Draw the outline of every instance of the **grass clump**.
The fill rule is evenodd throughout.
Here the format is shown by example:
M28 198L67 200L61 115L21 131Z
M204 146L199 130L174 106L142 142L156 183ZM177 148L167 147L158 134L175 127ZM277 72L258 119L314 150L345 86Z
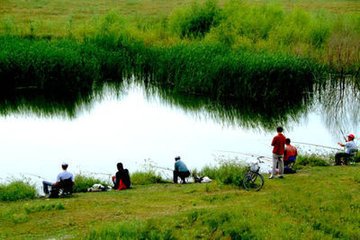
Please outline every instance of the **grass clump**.
M35 186L33 186L28 183L18 180L16 180L12 182L7 184L1 184L0 187L0 201L13 201L29 199L33 199L37 196L37 192Z
M171 30L177 34L181 38L201 38L205 36L205 34L209 32L211 28L219 24L221 15L221 11L218 5L216 0L208 0L201 4L194 1L191 6L175 10L169 18L169 25Z
M75 182L73 190L75 192L86 192L89 190L87 189L91 187L95 184L101 184L106 187L107 186L110 184L103 180L101 180L92 176L88 176L81 174L77 174L75 177Z
M295 167L298 166L330 166L332 161L330 156L322 156L314 154L307 154L305 155L299 155L296 160L296 164Z
M202 175L207 176L211 179L217 180L220 183L230 185L240 186L242 183L244 174L248 169L248 167L240 163L236 160L222 160L219 165L220 166L212 167L208 166L204 167L201 171Z
M150 170L145 172L139 171L137 171L131 174L131 180L133 185L145 185L150 184L163 183L167 182L158 174L154 171L152 170Z
M97 230L92 231L89 235L84 238L85 240L106 239L123 239L127 240L138 239L154 239L173 240L177 239L172 234L172 230L168 227L164 227L164 229L157 224L152 223L152 221L132 221L125 224L118 224L114 226L110 226L106 228L101 228Z
M34 204L30 205L30 204L25 205L25 211L27 214L40 212L47 211L60 210L64 210L65 208L63 203L59 202L55 203L43 204Z

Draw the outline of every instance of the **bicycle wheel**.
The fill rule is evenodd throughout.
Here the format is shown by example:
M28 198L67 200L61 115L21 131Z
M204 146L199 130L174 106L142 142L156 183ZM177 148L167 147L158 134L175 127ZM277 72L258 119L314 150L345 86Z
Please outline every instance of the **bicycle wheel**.
M243 181L243 185L246 190L251 191L259 191L262 187L264 184L264 179L262 175L258 173L254 172L247 172L244 177Z

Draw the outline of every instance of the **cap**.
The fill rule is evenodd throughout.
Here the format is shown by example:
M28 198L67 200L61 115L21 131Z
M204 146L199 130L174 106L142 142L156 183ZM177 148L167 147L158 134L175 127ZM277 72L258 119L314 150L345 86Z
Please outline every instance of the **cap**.
M355 135L354 134L350 134L349 133L348 138L355 139Z

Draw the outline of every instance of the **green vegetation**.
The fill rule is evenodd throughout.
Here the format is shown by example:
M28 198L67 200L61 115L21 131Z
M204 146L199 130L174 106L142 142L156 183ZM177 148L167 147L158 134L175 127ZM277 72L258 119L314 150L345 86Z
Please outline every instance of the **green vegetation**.
M26 199L33 199L37 196L35 187L26 182L18 180L15 180L8 184L0 184L0 201L14 201Z
M308 154L306 155L300 155L297 159L295 167L296 166L326 166L333 165L334 163L334 156L322 156L314 154Z
M238 239L339 239L357 239L360 235L358 224L360 220L359 189L359 165L334 167L304 167L295 174L286 175L284 179L266 180L263 189L259 192L247 192L236 186L221 184L218 180L205 184L162 184L134 185L132 190L88 193L75 193L72 198L54 199L47 200L43 199L9 202L0 202L0 239L62 238L73 239Z
M161 183L165 183L169 181L164 180L161 176L154 171L152 170L150 170L145 172L141 171L138 171L131 174L131 179L132 185L143 185Z
M145 47L156 46L168 46L191 43L189 42L220 44L233 49L246 49L253 53L257 52L284 53L294 56L315 59L318 63L328 65L333 71L357 73L360 60L358 43L360 38L359 17L360 2L354 0L350 1L303 1L299 2L279 1L275 4L264 1L216 1L212 0L200 1L181 1L175 0L166 2L143 0L134 2L122 1L105 1L101 2L93 1L88 2L79 1L75 4L68 1L44 1L31 3L24 1L6 1L3 6L3 13L0 19L0 35L14 35L33 39L42 38L50 39L57 38L66 38L82 42L95 36L102 38L109 37L115 40L120 37L144 43Z
M74 189L73 189L75 193L82 192L86 192L89 190L87 189L91 187L95 184L101 184L106 187L107 186L112 185L105 181L92 176L88 176L80 173L75 176L75 180Z
M359 41L360 32L359 15L349 9L335 14L330 6L352 3L355 8L360 9L354 1L323 3L326 10L314 10L309 1L307 6L280 1L276 4L241 1L175 1L152 3L145 0L132 2L125 1L100 3L90 1L80 12L81 0L75 4L67 2L43 1L35 3L6 1L3 9L4 13L0 18L0 93L3 113L7 114L10 108L21 109L27 100L35 111L41 111L42 105L50 115L53 111L48 103L63 104L69 108L67 114L74 116L80 99L88 104L104 83L120 83L133 77L146 86L168 91L168 96L179 94L184 96L207 97L213 101L220 101L221 107L231 102L248 102L250 112L269 118L286 115L282 112L273 112L281 106L285 109L293 109L294 113L304 110L304 105L311 99L314 84L323 81L322 75L329 72L357 74L360 68ZM54 18L37 18L49 14ZM18 9L30 9L31 14L25 10L21 13ZM61 15L59 9L70 11ZM233 106L236 110L245 106Z

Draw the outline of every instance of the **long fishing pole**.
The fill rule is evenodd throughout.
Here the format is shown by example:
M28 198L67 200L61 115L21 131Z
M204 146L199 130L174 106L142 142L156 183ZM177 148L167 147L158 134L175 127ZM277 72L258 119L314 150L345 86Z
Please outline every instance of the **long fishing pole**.
M345 141L347 141L346 137L344 133L340 127L340 129L341 133Z
M152 167L165 170L172 171L174 170L172 169L163 167L155 165L149 165Z
M98 175L103 175L110 176L114 174L106 173L93 172L89 172L87 173Z
M243 155L253 157L259 157L267 159L271 159L273 158L257 154L247 153L235 151L221 150L217 150L215 151L223 152L234 153Z
M24 173L21 174L30 175L36 177L42 180L44 180L46 179L40 176L35 174L29 173L24 172Z
M322 145L309 143L303 142L298 142L292 141L292 143L306 145L318 147L330 149L335 150L339 150L339 148L331 147Z

